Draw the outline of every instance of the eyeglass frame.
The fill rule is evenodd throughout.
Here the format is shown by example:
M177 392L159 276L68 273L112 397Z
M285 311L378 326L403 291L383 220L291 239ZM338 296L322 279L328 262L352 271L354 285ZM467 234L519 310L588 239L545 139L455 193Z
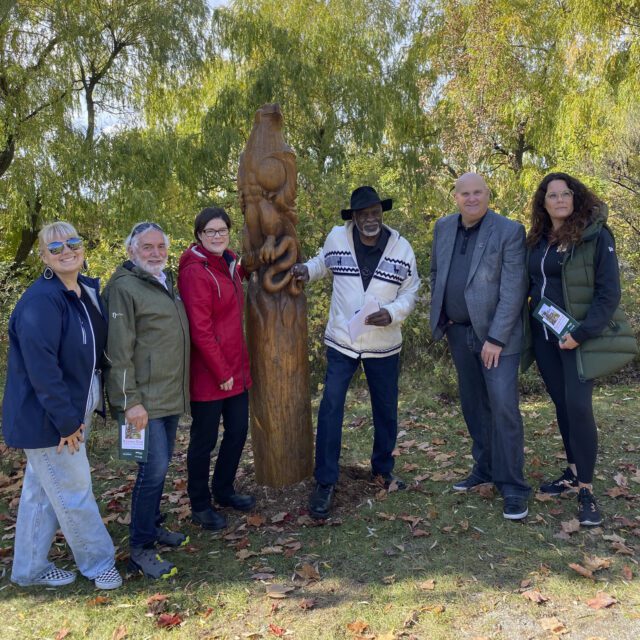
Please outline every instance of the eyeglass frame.
M208 239L212 239L216 237L220 237L221 238L229 236L229 229L225 226L224 228L218 229L204 229L200 232L205 235Z
M84 247L84 242L82 238L78 237L70 237L63 241L54 241L47 243L46 247L51 255L62 255L65 246L72 251L77 252Z
M573 197L574 193L571 189L567 188L567 189L562 191L549 194L545 192L545 199L548 199L553 202L568 199Z

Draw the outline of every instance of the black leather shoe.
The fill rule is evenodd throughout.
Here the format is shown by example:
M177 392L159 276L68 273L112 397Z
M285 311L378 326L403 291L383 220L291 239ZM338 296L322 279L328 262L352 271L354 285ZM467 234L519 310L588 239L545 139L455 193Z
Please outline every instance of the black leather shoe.
M226 528L227 524L226 518L212 508L209 508L202 511L192 511L191 518L193 523L200 525L203 529L210 530L220 530Z
M407 488L406 483L400 478L396 476L391 473L381 474L372 474L372 480L375 482L379 482L381 478L385 489L389 490L388 489L395 483L396 490L403 490Z
M312 518L317 519L326 519L329 515L335 490L335 484L322 484L318 483L311 495L309 501L309 511Z
M215 502L221 506L230 507L239 511L250 511L255 507L256 501L254 497L250 495L235 493L225 497L215 497Z

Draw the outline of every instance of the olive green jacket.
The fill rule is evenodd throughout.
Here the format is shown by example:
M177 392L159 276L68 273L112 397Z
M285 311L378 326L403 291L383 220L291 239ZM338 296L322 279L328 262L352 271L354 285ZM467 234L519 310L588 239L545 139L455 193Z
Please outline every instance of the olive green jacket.
M578 374L580 380L589 380L615 372L632 360L638 352L638 345L633 331L627 320L623 310L618 305L604 330L600 335L585 340L576 350ZM584 230L582 243L568 251L562 266L562 284L566 312L579 322L585 319L594 296L594 260L597 239L606 220L606 208L601 217ZM534 360L531 337L529 308L527 303L523 312L524 330L524 342L521 361L521 370L526 370Z
M167 272L167 290L155 277L127 261L115 271L103 293L109 321L107 348L108 368L106 372L106 390L114 415L141 403L148 413L150 419L186 413L189 405L189 357L190 341L187 317L171 275Z

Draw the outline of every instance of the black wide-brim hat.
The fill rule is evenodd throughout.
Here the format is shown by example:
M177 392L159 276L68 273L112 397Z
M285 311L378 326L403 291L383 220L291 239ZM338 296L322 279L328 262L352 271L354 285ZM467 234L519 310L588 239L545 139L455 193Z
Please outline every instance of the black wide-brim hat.
M381 204L383 212L392 209L392 199L380 200L379 196L374 188L370 186L361 186L353 191L351 195L350 208L341 210L342 220L351 220L353 212L369 207L375 204Z

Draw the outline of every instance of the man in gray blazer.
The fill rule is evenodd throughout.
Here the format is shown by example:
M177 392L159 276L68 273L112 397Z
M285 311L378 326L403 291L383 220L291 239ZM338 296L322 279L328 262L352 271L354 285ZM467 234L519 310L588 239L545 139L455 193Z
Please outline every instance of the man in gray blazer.
M490 192L482 176L467 172L456 181L454 196L459 212L439 219L435 226L431 259L431 298L430 321L433 337L437 340L446 335L457 372L462 411L472 440L473 469L470 476L452 486L457 491L467 491L481 484L493 482L504 497L503 516L518 521L528 514L527 500L530 490L523 476L524 454L523 424L519 409L518 372L522 334L520 315L526 292L525 269L525 232L523 226L488 209Z

